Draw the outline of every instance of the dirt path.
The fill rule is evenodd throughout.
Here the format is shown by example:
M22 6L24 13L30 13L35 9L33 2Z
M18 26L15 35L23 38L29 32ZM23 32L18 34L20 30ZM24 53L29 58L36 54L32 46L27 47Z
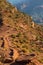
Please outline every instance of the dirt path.
M12 30L15 28L10 28L5 31L1 31L0 34L0 38L1 36L4 40L4 47L6 51L6 57L9 57L9 52L12 52L13 56L12 57L14 61L19 55L17 49L13 48L12 48L9 46L11 42L9 41L8 36L14 34L15 31ZM11 48L13 51L13 52L10 50Z

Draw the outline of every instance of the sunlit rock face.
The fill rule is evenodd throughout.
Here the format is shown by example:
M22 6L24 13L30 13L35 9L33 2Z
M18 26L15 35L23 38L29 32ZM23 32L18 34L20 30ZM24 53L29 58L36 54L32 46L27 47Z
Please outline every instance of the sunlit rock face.
M32 16L33 20L38 23L41 24L43 23L43 0L6 0L8 1L13 5L15 6L21 11Z

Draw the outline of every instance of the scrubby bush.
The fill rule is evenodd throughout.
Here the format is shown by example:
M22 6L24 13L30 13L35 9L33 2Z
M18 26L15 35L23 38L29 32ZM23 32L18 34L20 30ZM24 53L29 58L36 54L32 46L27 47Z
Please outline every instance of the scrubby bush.
M4 25L3 24L2 15L0 13L0 26Z

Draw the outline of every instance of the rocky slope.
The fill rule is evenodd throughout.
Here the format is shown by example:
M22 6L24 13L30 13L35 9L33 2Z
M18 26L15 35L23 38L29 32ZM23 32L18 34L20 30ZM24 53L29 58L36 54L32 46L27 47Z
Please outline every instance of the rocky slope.
M18 11L16 7L13 6L9 3L5 1L7 0L0 0L0 65L43 65L43 26L41 26L37 24L32 21L32 17L29 16L24 13Z

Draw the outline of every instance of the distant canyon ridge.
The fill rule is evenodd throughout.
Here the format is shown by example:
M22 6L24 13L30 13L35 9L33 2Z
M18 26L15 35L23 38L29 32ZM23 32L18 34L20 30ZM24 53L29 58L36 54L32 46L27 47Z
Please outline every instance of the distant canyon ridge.
M9 2L13 5L17 7L19 11L20 10L22 12L23 12L30 15L30 17L31 15L33 19L36 23L40 24L43 24L43 0L17 0L19 1L15 0L6 0Z

